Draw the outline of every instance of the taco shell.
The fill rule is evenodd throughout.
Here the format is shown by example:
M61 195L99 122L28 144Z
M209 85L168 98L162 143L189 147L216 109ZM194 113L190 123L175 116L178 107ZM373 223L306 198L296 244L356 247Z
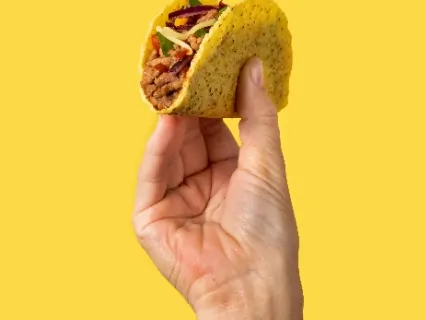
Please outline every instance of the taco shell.
M157 113L213 118L238 118L235 107L236 90L241 69L248 60L255 56L263 60L264 70L265 86L270 97L277 107L277 113L288 105L289 87L289 82L292 69L292 56L291 37L286 16L278 4L271 0L254 0L228 1L229 8L221 15L205 37L199 50L194 57L179 95L170 107L159 111L150 102L141 88L142 100ZM165 25L168 19L168 14L187 4L189 0L174 0L151 24L143 46L139 65L141 78L143 75L143 69L153 49L150 39L157 26ZM218 0L202 0L203 4L217 5Z

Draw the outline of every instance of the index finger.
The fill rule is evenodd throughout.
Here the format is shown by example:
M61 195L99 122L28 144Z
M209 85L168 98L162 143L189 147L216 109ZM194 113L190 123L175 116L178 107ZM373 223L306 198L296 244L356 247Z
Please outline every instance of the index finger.
M167 189L167 167L170 161L178 155L183 141L184 129L179 118L172 116L161 116L154 132L147 144L142 163L139 171L135 207L135 213L141 212L154 205L163 199Z

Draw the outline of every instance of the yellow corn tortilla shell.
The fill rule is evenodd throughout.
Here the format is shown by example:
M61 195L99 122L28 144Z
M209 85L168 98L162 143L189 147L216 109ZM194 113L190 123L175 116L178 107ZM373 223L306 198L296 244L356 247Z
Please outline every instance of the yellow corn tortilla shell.
M211 118L236 118L235 104L236 90L241 69L249 58L256 56L262 60L264 65L265 86L270 97L277 107L278 112L288 105L289 83L292 67L292 61L291 34L288 29L288 22L284 12L274 0L250 0L236 1L224 1L230 6L221 16L205 37L199 51L195 55L185 81L178 97L170 108L158 111L150 102L141 88L141 94L144 101L157 113L193 116ZM151 38L157 26L164 26L168 20L168 14L188 4L188 0L175 0L152 22L143 48L140 63L140 73L143 78L143 69L153 49ZM203 0L203 4L218 4L218 0Z

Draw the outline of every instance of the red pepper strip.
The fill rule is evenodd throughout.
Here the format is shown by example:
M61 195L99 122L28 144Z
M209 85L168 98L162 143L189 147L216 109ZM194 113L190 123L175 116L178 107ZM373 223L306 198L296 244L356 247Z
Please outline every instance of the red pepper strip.
M177 58L175 59L181 60L185 58L186 56L187 58L187 50L180 50L182 51L178 51L175 56Z
M159 40L156 34L154 34L154 36L153 34L151 38L152 44L153 46L156 51L159 51L161 47Z
M155 66L155 70L156 68L159 72L160 70L160 73L164 73L169 71L169 68L166 66L162 64L159 64Z

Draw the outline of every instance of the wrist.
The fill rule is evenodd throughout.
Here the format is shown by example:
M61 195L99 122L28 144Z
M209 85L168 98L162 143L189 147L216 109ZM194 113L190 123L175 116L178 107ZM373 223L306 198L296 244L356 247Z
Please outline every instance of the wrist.
M239 290L233 290L231 295L228 290L211 294L205 297L202 304L195 309L197 320L216 320L220 319L233 320L303 320L303 293L298 290L291 290L287 291L281 288L271 291L262 291L259 287L251 288L244 286Z
M246 303L250 305L244 305L241 303L230 304L230 305L226 307L222 306L214 308L208 309L203 309L196 312L197 320L216 320L220 319L233 320L274 320L279 318L273 316L273 312L270 308L260 307L256 307L255 303L252 304L248 302Z
M241 281L241 279L236 279L214 291L204 295L197 302L195 309L197 320L215 320L219 319L234 320L252 320L263 319L267 320L272 319L269 315L270 311L270 306L266 298L268 295L261 293L264 290L254 290L252 281Z

